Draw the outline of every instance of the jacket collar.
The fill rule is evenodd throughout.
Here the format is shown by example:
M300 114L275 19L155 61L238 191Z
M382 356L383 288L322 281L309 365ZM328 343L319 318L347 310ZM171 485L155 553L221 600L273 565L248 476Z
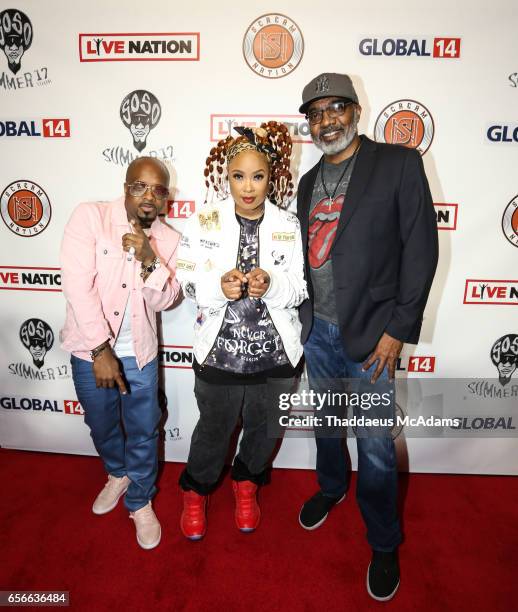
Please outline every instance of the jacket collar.
M213 204L207 204L204 206L217 208L225 220L233 219L236 224L238 224L238 220L236 218L235 205L231 196ZM265 201L265 206L262 223L271 217L274 212L278 207L268 200ZM199 212L203 211L202 207Z

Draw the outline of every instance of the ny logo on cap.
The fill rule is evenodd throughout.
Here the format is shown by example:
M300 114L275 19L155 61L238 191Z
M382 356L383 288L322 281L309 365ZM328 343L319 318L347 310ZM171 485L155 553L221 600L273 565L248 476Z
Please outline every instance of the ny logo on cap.
M329 91L329 79L327 76L323 75L316 80L315 89L317 93L323 93Z

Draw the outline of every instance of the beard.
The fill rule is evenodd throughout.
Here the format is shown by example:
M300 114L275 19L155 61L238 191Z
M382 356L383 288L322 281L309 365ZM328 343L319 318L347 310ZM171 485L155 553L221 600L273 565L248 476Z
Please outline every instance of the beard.
M359 114L355 112L354 117L350 124L348 126L339 128L340 133L339 137L330 143L326 143L322 138L325 134L332 132L337 131L337 126L330 126L321 131L317 137L313 139L314 144L326 155L334 155L343 151L349 147L356 137L358 132L357 128L359 120Z

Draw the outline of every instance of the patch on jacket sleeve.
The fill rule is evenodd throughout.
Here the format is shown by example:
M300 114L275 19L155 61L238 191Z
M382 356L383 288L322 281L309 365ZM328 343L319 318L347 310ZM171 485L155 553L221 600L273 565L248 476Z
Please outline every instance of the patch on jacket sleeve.
M184 292L186 296L192 299L196 299L196 287L194 283L193 282L189 282L185 284L184 288Z
M198 219L201 230L206 232L213 231L217 231L221 229L220 222L219 211L215 209L210 209L198 213Z
M272 235L272 240L275 241L283 241L281 242L294 241L295 239L295 232L273 232Z
M193 271L195 270L196 266L195 262L193 262L181 259L178 259L176 263L176 267L180 270Z
M287 212L289 213L286 213L286 219L289 223L293 223L294 224L298 227L300 224L298 217L295 214L291 213Z

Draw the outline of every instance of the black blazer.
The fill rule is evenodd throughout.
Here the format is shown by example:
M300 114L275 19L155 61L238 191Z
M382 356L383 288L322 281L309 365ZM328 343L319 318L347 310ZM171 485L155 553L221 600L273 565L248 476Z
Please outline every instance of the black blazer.
M330 253L339 326L344 346L350 358L359 362L365 359L373 350L384 331L403 342L416 344L419 339L423 314L435 272L438 258L438 240L436 219L432 199L420 154L415 150L401 146L377 143L362 135L362 140ZM318 163L300 179L298 191L298 215L301 226L309 298L300 307L302 326L301 341L306 341L312 326L313 316L313 289L309 272L308 251L309 212L313 188L319 169Z

